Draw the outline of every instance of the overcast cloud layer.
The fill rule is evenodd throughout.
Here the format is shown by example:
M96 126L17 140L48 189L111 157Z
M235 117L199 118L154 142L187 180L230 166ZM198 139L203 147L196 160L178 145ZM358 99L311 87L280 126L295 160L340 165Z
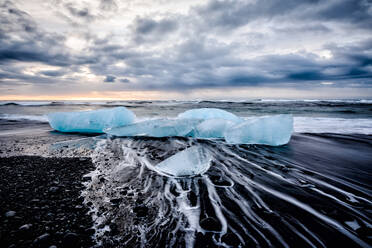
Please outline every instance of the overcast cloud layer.
M15 96L37 96L74 95L108 97L113 92L158 92L147 97L180 95L195 92L213 91L216 97L229 98L225 90L244 89L283 89L306 92L327 92L331 99L339 89L344 89L342 96L346 98L348 90L353 92L352 97L365 96L372 92L372 0L339 0L321 1L315 0L205 1L180 0L176 1L152 0L129 0L125 1L111 0L72 1L66 0L16 0L8 1L0 0L0 97ZM243 98L247 96L235 93L234 97ZM286 97L282 90L280 97Z

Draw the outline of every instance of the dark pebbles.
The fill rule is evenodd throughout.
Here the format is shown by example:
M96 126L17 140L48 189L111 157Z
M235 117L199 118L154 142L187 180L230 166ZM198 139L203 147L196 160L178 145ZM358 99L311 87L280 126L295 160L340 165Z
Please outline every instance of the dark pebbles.
M83 203L83 199L80 194L83 188L82 181L83 175L94 169L90 159L72 158L48 158L28 156L0 158L0 247L92 247L94 243L91 237L94 233L91 217L88 213L88 209Z

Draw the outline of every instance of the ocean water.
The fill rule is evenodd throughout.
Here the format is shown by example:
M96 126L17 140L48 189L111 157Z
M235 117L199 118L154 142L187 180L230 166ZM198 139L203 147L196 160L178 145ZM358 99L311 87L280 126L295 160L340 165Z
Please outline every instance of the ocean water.
M294 124L295 132L304 133L353 133L372 134L372 100L262 100L253 100L249 101L84 101L0 101L0 119L11 120L29 120L46 122L46 114L53 112L92 110L120 106L124 106L131 110L135 113L139 120L144 120L153 118L174 117L180 113L193 108L206 108L210 107L223 109L239 116L248 118L257 116L281 114L292 114L295 120Z
M288 145L276 147L260 145L230 145L221 140L202 140L178 137L156 138L146 137L108 138L104 136L86 137L55 143L53 147L60 156L68 156L70 151L76 155L81 147L89 150L96 169L86 176L85 189L82 193L86 203L90 208L96 231L95 240L104 247L372 247L372 100L334 100L326 101L304 100L299 101L283 100L255 100L237 102L225 101L131 101L109 102L8 102L0 103L0 127L36 125L46 126L45 114L58 111L90 110L118 106L125 106L134 112L140 120L164 117L174 117L187 109L211 107L223 109L245 118L277 114L294 114L295 133ZM153 168L170 157L190 147L201 147L213 161L205 173L192 177L176 178L160 174Z

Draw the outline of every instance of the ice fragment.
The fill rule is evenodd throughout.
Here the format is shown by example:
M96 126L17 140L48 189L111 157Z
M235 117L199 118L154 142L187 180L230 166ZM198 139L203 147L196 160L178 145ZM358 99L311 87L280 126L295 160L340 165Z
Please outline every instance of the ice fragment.
M124 107L117 107L115 108L105 109L88 111L74 112L59 112L48 114L49 123L53 129L62 132L70 132L93 133L103 133L104 129L126 125L131 123L135 120L135 115L129 110Z

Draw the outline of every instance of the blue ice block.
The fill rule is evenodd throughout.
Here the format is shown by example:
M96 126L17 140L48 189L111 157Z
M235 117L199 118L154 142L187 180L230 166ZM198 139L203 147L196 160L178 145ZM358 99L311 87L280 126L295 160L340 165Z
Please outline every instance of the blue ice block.
M193 146L177 153L161 162L154 167L155 170L161 174L173 177L178 177L193 176L202 174L208 170L211 165L212 160L211 156L205 148L198 146Z
M236 122L231 121L222 119L207 119L209 120L205 120L196 126L192 134L192 137L199 138L207 138L205 139L212 138L223 138L224 136L225 131L235 125L236 125Z
M72 112L59 112L48 114L48 118L50 126L54 129L61 132L69 132L92 133L103 133L104 129L126 125L130 124L134 121L135 117L134 113L124 107L118 107L114 108L88 111Z
M145 136L158 137L181 136L189 136L189 134L195 127L195 126L201 122L201 120L190 119L186 120L174 119L156 119L154 120L149 120L140 122L125 126L113 128L105 130L107 134L120 137L127 136Z
M229 120L234 122L238 122L242 121L242 119L231 113L221 109L211 108L201 108L197 109L194 109L188 110L178 115L178 118L185 119L201 119L205 120L212 119L218 119Z
M283 145L288 143L291 137L293 130L293 119L292 115L278 115L272 116L260 117L245 121L230 128L226 130L224 135L226 142L233 144L264 144L268 145L275 146Z

